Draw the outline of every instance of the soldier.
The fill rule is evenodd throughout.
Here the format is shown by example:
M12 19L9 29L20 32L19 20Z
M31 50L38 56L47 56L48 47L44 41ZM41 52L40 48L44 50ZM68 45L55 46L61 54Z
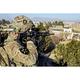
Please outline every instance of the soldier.
M4 46L0 48L0 58L1 56L0 64L1 66L5 65L3 66L32 66L36 65L37 57L38 55L36 47L33 42L34 41L28 40L26 43L27 47L26 47L28 51L24 52L21 50L20 51L21 47L20 49L21 45L20 45L17 40L18 34L18 32L25 32L23 31L27 30L33 26L32 21L27 18L24 16L17 16L13 22L12 21L13 29L14 27L16 32L11 32L9 35L7 40L6 41L5 45Z

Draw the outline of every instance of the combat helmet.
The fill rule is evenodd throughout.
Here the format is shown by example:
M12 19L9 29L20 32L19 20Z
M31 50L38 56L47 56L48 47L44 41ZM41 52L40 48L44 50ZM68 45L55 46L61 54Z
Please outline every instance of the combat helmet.
M24 31L29 29L30 28L34 26L33 22L27 17L22 15L23 16L16 16L12 22L12 26L15 30L17 32L24 32Z

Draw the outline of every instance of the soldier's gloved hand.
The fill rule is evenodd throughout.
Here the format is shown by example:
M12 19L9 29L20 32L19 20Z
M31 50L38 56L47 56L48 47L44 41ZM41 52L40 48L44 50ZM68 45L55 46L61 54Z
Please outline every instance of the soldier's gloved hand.
M35 45L35 38L31 37L27 37L27 41L32 41Z
M27 41L32 41L31 37L27 37Z

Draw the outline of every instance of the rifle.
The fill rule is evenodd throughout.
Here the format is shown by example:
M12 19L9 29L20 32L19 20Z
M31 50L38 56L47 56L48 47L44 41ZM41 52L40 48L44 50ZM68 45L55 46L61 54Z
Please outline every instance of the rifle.
M29 36L31 40L35 43L34 39L37 40L38 40L40 36L44 36L43 37L47 36L54 35L54 33L49 33L49 31L39 31L39 29L37 28L32 28L24 32L20 33L20 36L19 34L18 38L22 45L23 44L27 41L28 41L28 38Z
M40 37L44 37L45 39L45 36L55 35L53 33L49 33L49 31L39 31L39 29L37 28L32 28L22 33L20 33L20 35L18 37L19 42L21 45L21 47L22 45L25 50L27 47L26 43L28 40L32 40L37 47L37 51L38 49L39 48L41 44L41 40Z

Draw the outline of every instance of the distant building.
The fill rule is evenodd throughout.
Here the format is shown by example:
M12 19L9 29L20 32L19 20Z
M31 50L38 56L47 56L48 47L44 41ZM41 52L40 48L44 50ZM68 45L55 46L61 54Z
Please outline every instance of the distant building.
M64 32L72 33L72 28L64 28Z
M72 30L71 25L67 24L65 25L64 26L64 32L72 33Z
M65 24L63 28L63 26L57 26L53 25L53 26L49 28L49 31L55 34L56 35L60 35L60 33L63 33L63 36L64 40L70 40L75 39L76 40L80 40L80 24L76 23L78 24L74 24L77 26L68 25L70 24ZM77 29L76 30L76 28L77 28Z
M63 32L63 28L59 28L49 27L49 31L52 33L56 34L62 32Z

